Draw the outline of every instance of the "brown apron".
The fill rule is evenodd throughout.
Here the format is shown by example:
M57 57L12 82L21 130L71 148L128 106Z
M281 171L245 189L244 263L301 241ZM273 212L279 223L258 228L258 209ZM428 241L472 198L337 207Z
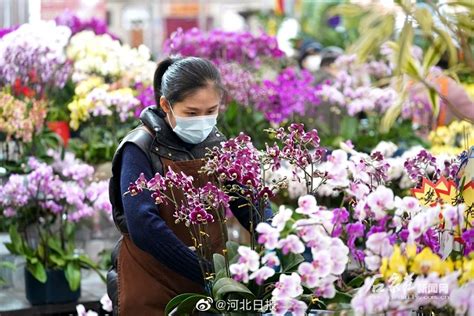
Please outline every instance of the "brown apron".
M177 273L160 262L148 253L141 250L133 243L128 235L124 234L118 258L118 290L119 294L118 311L119 316L164 315L164 310L167 304L173 297L183 293L204 293L202 286ZM163 168L166 172L170 166L174 172L182 172L194 178L194 186L199 187L203 186L212 179L198 172L203 164L203 160L173 161L162 158ZM187 227L183 223L175 224L174 209L171 205L159 205L159 214L180 240L188 246L195 246ZM224 248L220 225L217 220L213 223L209 223L207 229L209 236L212 253L221 253ZM178 201L184 197L181 191L173 190Z

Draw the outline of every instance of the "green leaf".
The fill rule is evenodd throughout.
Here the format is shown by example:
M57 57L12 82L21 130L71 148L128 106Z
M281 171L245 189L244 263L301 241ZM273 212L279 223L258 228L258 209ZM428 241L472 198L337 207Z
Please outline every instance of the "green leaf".
M446 50L446 45L443 41L441 37L439 37L434 40L433 44L429 46L424 56L423 63L423 68L426 74L428 72L431 67L437 64Z
M380 132L383 133L388 133L391 128L401 113L402 106L406 93L403 93L399 98L396 103L387 110L383 118L382 119L380 126Z
M407 59L405 66L402 70L406 72L409 76L417 80L421 79L421 76L418 64L410 55Z
M13 225L9 227L9 232L11 243L7 244L12 246L7 246L7 250L8 249L14 254L21 255L23 254L22 247L22 241L17 228L17 227Z
M341 135L345 140L350 139L355 135L356 135L359 122L357 118L349 116L345 116L342 120L340 128L340 133Z
M336 293L335 297L324 302L328 305L332 303L337 303L342 304L346 303L347 304L351 302L352 298L352 296L346 293L338 291L336 291Z
M61 244L58 238L56 238L50 237L48 240L48 245L52 250L56 251L59 255L63 256L65 255L63 249L61 248Z
M64 268L66 263L64 259L54 254L51 254L49 257L49 258L57 267L61 267Z
M304 262L304 257L300 254L289 253L289 254L282 257L281 260L282 269L283 273L292 272L292 270L296 268L300 263Z
M208 297L200 294L192 293L184 293L175 297L169 301L165 308L165 315L167 315L183 302L186 299L195 296L203 296L201 297L206 298Z
M352 279L347 285L353 288L358 288L364 283L365 277L364 275L358 275L358 276Z
M254 297L254 294L244 285L238 282L231 278L226 278L219 279L215 282L212 289L214 298L218 300L225 298L226 295L232 293L239 293L249 297Z
M450 35L444 30L435 27L434 30L442 39L442 41L446 44L448 52L449 60L449 65L450 67L454 66L457 62L457 50L452 40Z
M228 242L227 240L226 246L228 253L227 252L229 260L231 260L238 256L238 249L240 245L238 243L229 240Z
M47 278L46 272L44 266L41 262L37 261L36 262L36 263L27 262L27 269L39 282L44 283L46 282Z
M20 254L17 250L14 244L12 243L4 243L4 244L7 249L11 254L20 255Z
M414 13L414 16L424 33L429 34L431 34L433 25L433 21L431 13L427 8L417 7L417 8Z
M360 6L356 4L346 3L347 4L342 4L334 7L328 10L327 12L329 16L340 15L344 16L345 17L357 17L367 12Z
M226 269L225 258L223 255L215 253L213 256L214 270L216 274L221 271Z
M95 262L87 256L85 255L81 255L77 258L79 258L80 262L89 267L95 267L97 266Z
M403 69L405 69L410 55L410 49L412 44L413 38L413 28L411 22L408 20L406 20L402 29L398 42L399 50L397 51L396 58L397 62L396 65L395 74L400 75Z
M429 88L428 90L430 101L432 105L433 111L433 117L437 118L439 114L440 108L438 93L434 88Z
M0 263L0 268L4 268L12 270L16 270L16 266L13 262L7 261L3 261L1 262Z
M72 291L76 291L79 288L81 279L81 275L80 266L77 262L72 261L67 264L65 272L65 276L69 284L69 286Z

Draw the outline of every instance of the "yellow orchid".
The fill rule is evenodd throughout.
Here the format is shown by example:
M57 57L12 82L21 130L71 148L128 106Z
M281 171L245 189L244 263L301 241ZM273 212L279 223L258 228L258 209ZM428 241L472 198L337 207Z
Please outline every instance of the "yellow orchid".
M70 125L72 129L76 130L79 128L80 122L86 121L90 116L89 111L89 110L93 105L91 102L84 98L78 98L69 103L68 105L68 109L69 109L71 113L70 118Z
M473 125L466 121L454 121L448 126L440 126L435 130L430 132L429 136L429 140L432 146L430 150L434 155L443 154L456 155L466 149L466 145L469 147L474 145L474 125Z
M426 275L430 273L435 272L439 274L439 275L443 275L446 271L444 266L443 261L439 256L433 253L429 247L425 247L421 252L414 257L412 266L410 270L414 273L420 275Z
M458 267L459 265L462 272L459 282L461 284L463 284L474 279L474 259L470 258L472 259L462 258L464 259L459 260Z
M97 77L94 76L80 82L75 89L75 94L79 97L84 97L95 88L100 86L104 84L104 82L103 78Z
M404 257L399 246L396 245L392 254L390 258L383 258L381 267L380 271L385 279L391 280L395 282L401 282L404 276L407 272L407 258Z

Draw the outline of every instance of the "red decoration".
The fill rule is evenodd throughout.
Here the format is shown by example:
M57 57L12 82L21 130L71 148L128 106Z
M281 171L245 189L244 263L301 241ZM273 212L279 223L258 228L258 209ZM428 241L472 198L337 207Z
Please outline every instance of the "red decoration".
M59 135L63 141L65 147L66 147L70 138L70 131L68 123L65 121L56 121L52 122L48 122L47 125L49 129Z

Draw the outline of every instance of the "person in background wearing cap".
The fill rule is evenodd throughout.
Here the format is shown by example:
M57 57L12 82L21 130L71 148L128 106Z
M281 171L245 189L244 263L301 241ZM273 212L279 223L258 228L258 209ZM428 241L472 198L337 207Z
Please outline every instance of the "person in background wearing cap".
M320 54L322 49L322 45L318 42L311 39L305 39L302 44L299 52L298 63L301 69L306 69L313 73L319 69L321 61L321 56Z

